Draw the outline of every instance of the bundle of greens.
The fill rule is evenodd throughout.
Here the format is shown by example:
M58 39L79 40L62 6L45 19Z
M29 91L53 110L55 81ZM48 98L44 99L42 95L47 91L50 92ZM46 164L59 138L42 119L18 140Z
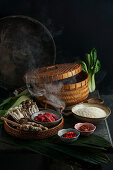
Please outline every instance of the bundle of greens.
M13 107L19 106L20 102L21 104L22 102L27 100L30 99L30 95L27 89L25 90L19 94L20 95L10 97L3 101L0 105L0 117L5 116L7 112L10 108L15 108ZM1 120L0 125L2 122Z
M89 55L87 52L86 57L86 61L84 62L85 61L80 61L80 63L82 67L82 69L88 73L89 75L89 91L91 92L95 91L95 87L96 89L95 84L95 74L100 70L101 66L100 62L97 58L97 52L95 48L93 48L90 53Z

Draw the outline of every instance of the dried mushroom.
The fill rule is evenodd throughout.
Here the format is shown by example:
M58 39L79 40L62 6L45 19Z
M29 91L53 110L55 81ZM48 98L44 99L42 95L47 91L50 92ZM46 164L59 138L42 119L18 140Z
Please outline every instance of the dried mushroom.
M8 110L7 115L9 115L14 118L17 122L21 119L24 118L23 114L21 112L21 108L19 107L14 107L16 108L12 108Z
M22 107L21 113L22 112L25 118L30 118L32 114L39 111L39 110L35 102L32 101L34 100L29 100L25 101L21 103Z
M8 110L7 115L13 116L12 117L18 122L21 120L19 119L26 118L30 119L30 118L33 113L34 115L34 113L39 111L38 107L35 102L32 101L34 100L29 100L22 102L18 107L12 108Z

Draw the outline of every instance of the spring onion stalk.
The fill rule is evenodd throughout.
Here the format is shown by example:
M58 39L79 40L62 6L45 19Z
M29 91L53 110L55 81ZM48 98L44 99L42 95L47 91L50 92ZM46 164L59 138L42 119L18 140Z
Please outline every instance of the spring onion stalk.
M95 83L95 74L99 71L101 67L100 62L97 58L97 52L95 48L93 48L90 53L91 54L87 54L85 55L86 57L86 61L84 62L85 61L80 61L81 65L83 70L87 72L89 75L89 91L91 92L95 91L96 86Z

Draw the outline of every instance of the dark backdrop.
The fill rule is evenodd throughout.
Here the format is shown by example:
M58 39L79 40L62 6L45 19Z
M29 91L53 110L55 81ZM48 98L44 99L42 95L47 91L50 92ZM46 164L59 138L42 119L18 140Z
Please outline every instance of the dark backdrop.
M56 45L57 52L56 63L73 62L79 59L83 59L85 53L90 51L91 49L95 47L98 53L98 57L101 61L102 67L101 71L96 75L97 88L100 90L101 94L113 94L113 53L113 0L44 0L4 0L0 0L0 18L10 15L26 15L34 18L45 24L50 31L54 38ZM111 130L112 128L112 121L111 123ZM4 159L5 162L5 156Z
M98 73L96 77L97 87L102 94L113 94L113 75L112 77L113 69L112 65L113 63L113 1L111 0L70 0L24 0L20 1L14 0L0 0L0 17L11 15L25 15L30 16L40 21L47 26L53 36L54 37L57 49L57 54L56 63L73 62L81 58L83 59L85 53L90 51L94 46L97 50L98 54L98 58L100 59L102 66L100 73Z

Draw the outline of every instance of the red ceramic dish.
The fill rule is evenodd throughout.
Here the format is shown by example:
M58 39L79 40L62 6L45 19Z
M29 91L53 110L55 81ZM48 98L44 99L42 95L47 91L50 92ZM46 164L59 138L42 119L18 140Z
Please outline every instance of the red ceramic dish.
M97 127L90 123L85 122L87 123L79 123L75 124L74 128L78 130L79 132L80 130L80 134L83 136L87 136L91 135L95 130L96 128Z

